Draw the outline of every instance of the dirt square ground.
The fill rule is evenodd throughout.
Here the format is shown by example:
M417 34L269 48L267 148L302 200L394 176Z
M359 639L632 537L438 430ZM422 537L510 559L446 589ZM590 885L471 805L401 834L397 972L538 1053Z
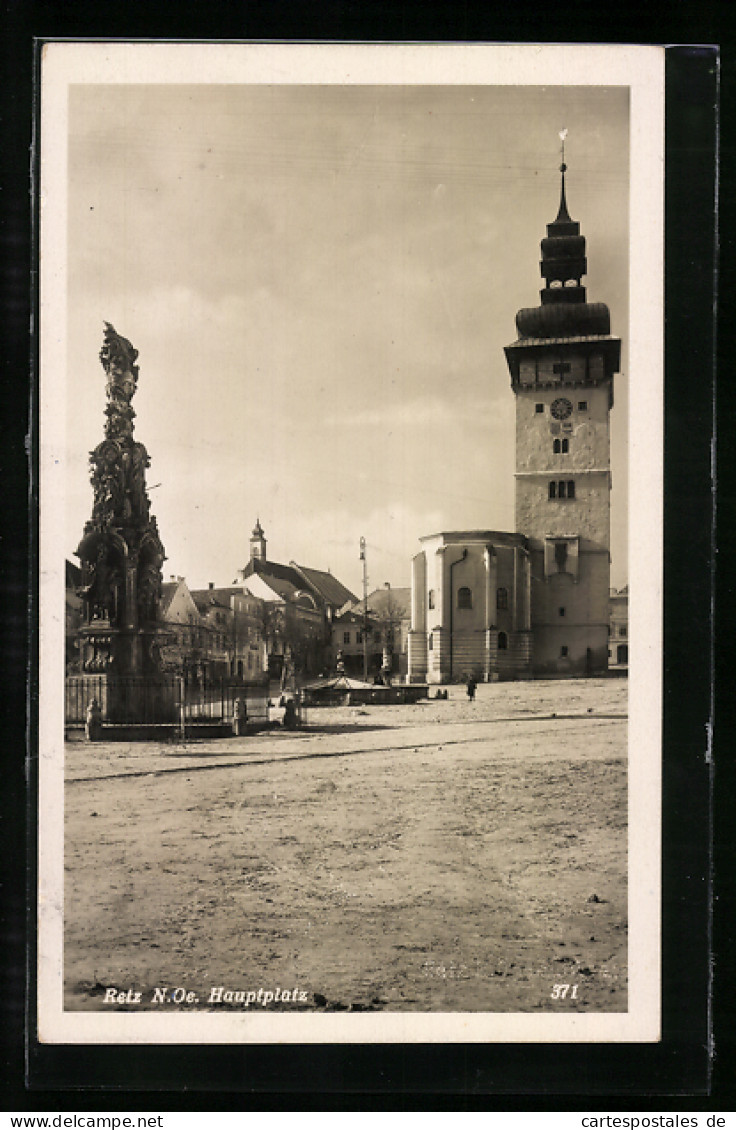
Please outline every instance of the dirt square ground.
M167 1007L211 1010L244 1007L239 995L260 987L275 994L265 1007L280 1009L524 1012L555 1009L619 1012L627 1009L626 682L587 680L481 685L472 704L461 687L450 687L450 699L403 706L309 710L303 730L189 743L67 743L65 758L65 1009L72 1010L158 1008L165 989Z

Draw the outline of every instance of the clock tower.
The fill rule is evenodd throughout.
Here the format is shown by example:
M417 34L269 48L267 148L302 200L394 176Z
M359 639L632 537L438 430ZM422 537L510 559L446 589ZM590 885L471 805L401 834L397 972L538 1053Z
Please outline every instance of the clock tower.
M566 208L564 148L559 211L541 243L541 274L544 282L539 306L520 310L516 316L517 340L504 349L516 398L515 529L527 537L531 558L531 622L533 634L533 671L538 676L593 674L607 670L610 555L610 457L609 414L613 404L613 376L619 370L621 341L611 335L608 306L588 301L581 281L587 271L586 242Z

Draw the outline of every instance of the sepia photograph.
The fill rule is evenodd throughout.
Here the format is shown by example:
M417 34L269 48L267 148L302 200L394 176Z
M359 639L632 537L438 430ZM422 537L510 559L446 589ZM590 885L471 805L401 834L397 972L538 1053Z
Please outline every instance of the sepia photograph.
M663 49L612 46L308 45L59 42L44 45L41 67L40 194L40 615L38 1029L41 1042L257 1043L658 1041L659 1037L659 895L661 660Z

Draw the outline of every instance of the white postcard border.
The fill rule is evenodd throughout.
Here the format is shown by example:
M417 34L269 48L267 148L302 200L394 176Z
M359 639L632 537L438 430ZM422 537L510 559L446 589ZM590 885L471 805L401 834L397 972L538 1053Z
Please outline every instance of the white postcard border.
M660 909L662 596L664 48L605 45L312 45L131 43L53 42L43 47L41 103L40 424L40 631L38 1012L40 1041L58 1043L570 1042L650 1042L660 1039ZM622 85L630 87L630 362L629 475L630 614L629 745L629 1012L618 1014L287 1014L81 1014L64 1012L62 1002L64 576L58 548L63 544L66 341L66 185L67 93L73 83L187 83L543 85Z

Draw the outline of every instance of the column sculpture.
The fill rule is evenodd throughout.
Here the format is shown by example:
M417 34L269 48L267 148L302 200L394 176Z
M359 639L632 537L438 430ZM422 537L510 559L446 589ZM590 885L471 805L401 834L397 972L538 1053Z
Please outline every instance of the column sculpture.
M90 454L91 483L94 491L92 514L76 553L81 561L83 616L80 638L81 668L84 674L116 678L153 675L160 670L158 609L165 553L151 509L144 475L151 461L144 445L133 438L135 412L131 403L138 382L137 350L107 322L100 357L106 376L105 438ZM105 689L112 694L112 683Z

